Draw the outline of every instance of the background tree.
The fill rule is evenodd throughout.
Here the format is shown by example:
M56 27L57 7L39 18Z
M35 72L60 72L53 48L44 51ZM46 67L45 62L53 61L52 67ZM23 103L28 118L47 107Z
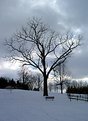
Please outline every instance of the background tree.
M18 79L20 83L26 85L24 84L28 85L29 89L32 90L33 90L35 83L36 85L36 79L37 81L36 75L31 72L27 67L23 66L22 66L20 71L18 72L19 78L20 79Z
M25 84L27 81L28 83L29 74L30 76L31 71L29 71L27 67L23 66L22 66L18 73L19 79L19 81Z
M42 75L39 73L33 73L32 70L31 72L27 66L21 66L21 68L18 73L19 78L18 76L19 80L18 78L19 82L20 82L24 84L27 84L29 87L29 89L34 90L35 90L39 91L40 89L41 87L42 89L43 78L42 80Z
M66 86L70 85L69 84L70 79L69 81L69 79L70 75L68 70L67 69L66 65L66 61L64 62L58 66L54 69L54 76L55 84L56 86L60 86L61 94L63 94L63 89L67 87Z
M0 88L2 88L2 89L7 87L8 85L8 79L4 77L0 77Z
M88 82L80 81L74 80L70 82L70 84L67 89L66 92L69 93L82 94L88 94Z
M37 90L38 91L42 89L43 79L42 80L42 75L39 73L38 73L34 76L36 77L35 86L35 90Z
M10 54L12 58L13 59L18 60L24 64L25 65L30 65L34 68L38 69L41 73L43 76L44 84L44 88L43 95L46 96L48 95L47 82L47 81L52 70L65 61L76 47L79 45L79 42L81 38L80 36L75 34L75 35L69 32L65 33L58 33L52 30L39 19L38 18L34 18L30 20L29 21L25 27L22 27L21 31L17 32L11 39L7 40L6 39L6 44L10 50ZM61 49L64 48L64 52L62 53L61 54Z

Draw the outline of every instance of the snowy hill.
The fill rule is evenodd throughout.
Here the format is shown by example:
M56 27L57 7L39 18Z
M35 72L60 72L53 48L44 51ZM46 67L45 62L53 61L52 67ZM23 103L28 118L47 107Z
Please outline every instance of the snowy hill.
M12 92L9 91L11 90L0 90L0 121L88 121L88 102L79 101L73 100L70 102L70 101L64 93L64 95L58 94L53 93L52 95L56 96L55 97L54 101L46 101L44 97L43 97L41 92L24 91L22 90L12 90Z

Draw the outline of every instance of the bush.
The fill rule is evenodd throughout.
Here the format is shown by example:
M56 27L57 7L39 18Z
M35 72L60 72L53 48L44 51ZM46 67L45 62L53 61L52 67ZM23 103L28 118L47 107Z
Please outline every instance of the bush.
M34 88L33 91L39 91L39 88Z
M22 83L18 81L17 82L17 86L15 86L19 89L29 90L29 88L28 84Z
M69 93L84 94L88 94L88 86L77 87L73 86L75 87L70 86L72 87L68 87L66 92Z
M6 78L0 77L0 88L2 88L2 89L6 87L8 84L8 82Z

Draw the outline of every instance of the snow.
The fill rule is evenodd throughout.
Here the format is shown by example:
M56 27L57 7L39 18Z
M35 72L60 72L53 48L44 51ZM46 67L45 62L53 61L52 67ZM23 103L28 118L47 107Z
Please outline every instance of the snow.
M0 121L88 121L88 102L80 101L73 100L71 101L68 99L66 94L60 95L62 94L54 94L56 93L49 94L55 96L55 98L52 102L52 100L44 100L46 99L42 96L42 92L27 91L19 90L0 90Z

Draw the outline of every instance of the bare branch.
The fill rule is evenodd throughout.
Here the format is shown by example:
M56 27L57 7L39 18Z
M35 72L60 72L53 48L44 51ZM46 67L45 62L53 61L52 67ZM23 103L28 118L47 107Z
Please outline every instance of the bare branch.
M52 70L65 61L77 46L79 46L80 40L82 39L81 36L77 35L76 36L72 33L68 32L65 34L58 33L54 31L53 31L46 25L41 21L41 19L34 18L28 22L26 27L22 27L21 31L20 31L13 36L10 40L6 41L6 44L10 50L10 54L11 52L13 55L13 59L17 60L21 62L25 65L30 65L38 69L42 74L44 78L44 84L45 94L43 95L47 95L47 88L46 90L47 84L47 80ZM61 49L63 49L65 50L61 53L60 54ZM17 57L18 52L18 58L14 58ZM50 58L51 55L51 60ZM46 68L48 67L49 69ZM51 61L51 65L50 63Z

